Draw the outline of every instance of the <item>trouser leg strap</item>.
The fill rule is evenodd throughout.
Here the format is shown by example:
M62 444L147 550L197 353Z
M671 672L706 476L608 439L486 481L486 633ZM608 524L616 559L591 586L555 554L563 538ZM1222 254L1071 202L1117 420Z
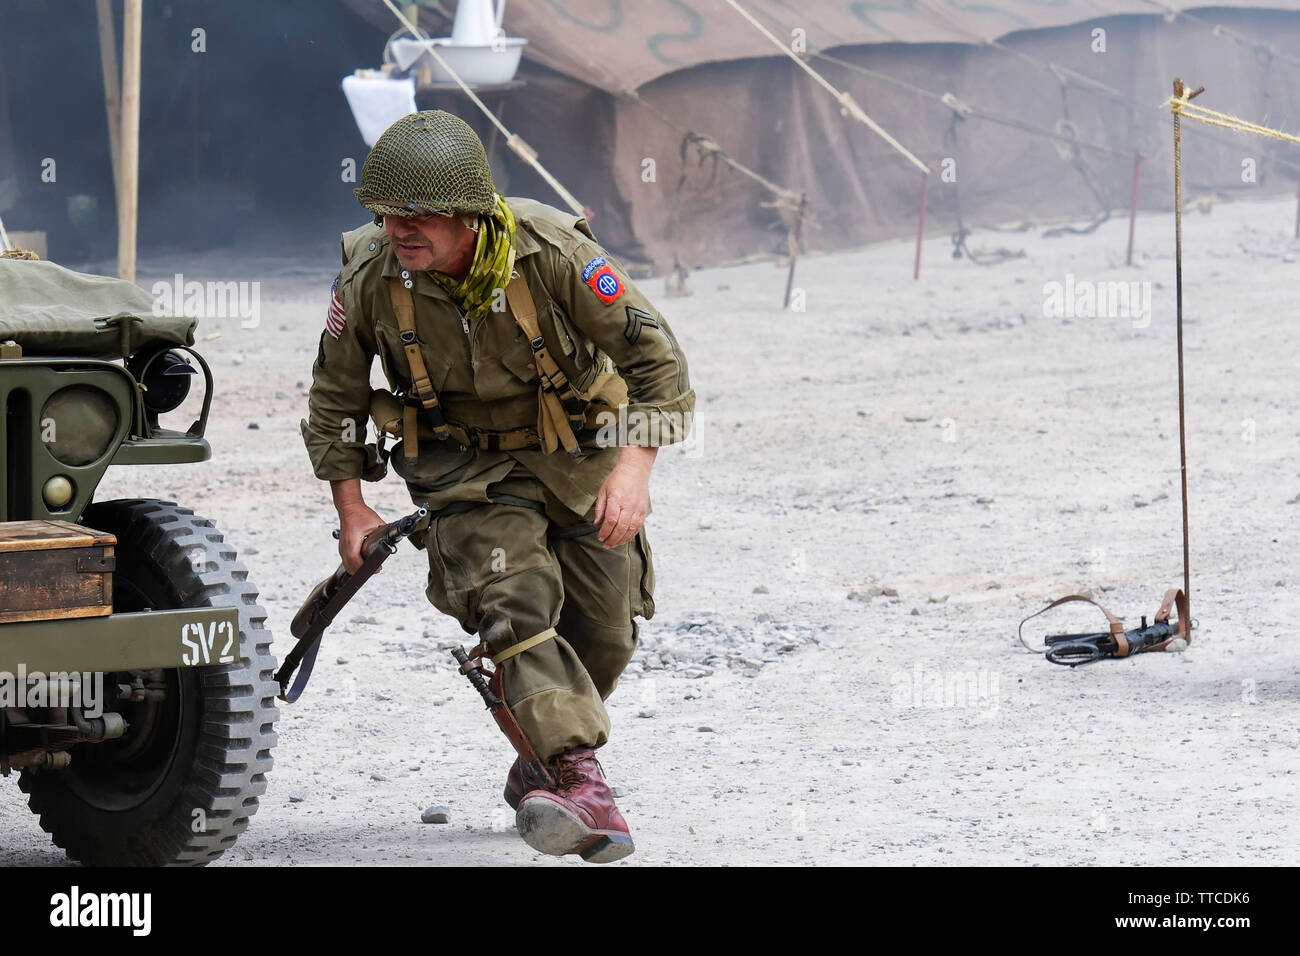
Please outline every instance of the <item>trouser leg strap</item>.
M558 636L556 629L552 627L517 643L492 656L493 663L499 667L503 662L546 641Z

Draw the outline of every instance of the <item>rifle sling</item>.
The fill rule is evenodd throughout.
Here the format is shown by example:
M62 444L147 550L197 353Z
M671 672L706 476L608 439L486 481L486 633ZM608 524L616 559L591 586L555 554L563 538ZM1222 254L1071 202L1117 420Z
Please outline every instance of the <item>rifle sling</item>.
M327 603L333 606L333 612L328 612L323 608L311 627L296 643L275 675L282 688L281 699L289 703L295 702L301 695L312 673L319 645L325 631L337 614L377 570L392 552L390 543L380 542L368 555L360 568L341 583ZM297 669L298 674L289 690L283 689Z

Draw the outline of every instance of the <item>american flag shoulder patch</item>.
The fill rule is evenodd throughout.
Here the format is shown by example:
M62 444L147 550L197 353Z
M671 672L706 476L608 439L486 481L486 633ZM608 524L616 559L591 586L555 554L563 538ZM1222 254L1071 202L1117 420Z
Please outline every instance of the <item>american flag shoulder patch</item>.
M325 329L334 339L338 339L343 330L346 319L342 301L338 293L338 280L336 276L331 289L331 299L325 322Z

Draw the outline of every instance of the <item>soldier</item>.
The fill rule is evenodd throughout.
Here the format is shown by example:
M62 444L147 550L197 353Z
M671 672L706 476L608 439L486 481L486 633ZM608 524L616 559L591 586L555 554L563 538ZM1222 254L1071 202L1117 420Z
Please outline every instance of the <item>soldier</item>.
M504 199L496 192L481 141L466 123L444 111L424 111L396 121L367 156L356 196L375 221L342 236L343 259L318 349L303 436L317 477L329 481L340 524L339 552L349 571L359 567L361 542L383 519L364 503L359 479L382 478L388 458L416 500L432 512L422 543L429 555L428 600L485 643L501 675L506 703L555 781L554 789L530 789L516 760L504 787L521 836L539 852L607 863L633 853L633 842L594 754L610 736L606 700L636 648L637 618L653 615L653 567L643 522L650 509L649 476L659 446L685 439L695 404L685 359L667 322L595 240L585 220L528 199ZM403 440L390 452L364 442L366 415ZM377 354L392 392L370 390L370 369Z

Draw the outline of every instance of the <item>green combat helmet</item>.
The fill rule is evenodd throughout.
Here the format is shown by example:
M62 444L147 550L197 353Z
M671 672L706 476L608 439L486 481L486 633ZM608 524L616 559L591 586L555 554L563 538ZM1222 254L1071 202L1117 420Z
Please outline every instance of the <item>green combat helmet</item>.
M408 218L425 215L458 212L489 214L496 208L496 192L483 144L470 125L450 113L435 110L412 113L398 120L381 135L364 162L360 187L353 190L359 202L378 217L392 215Z

